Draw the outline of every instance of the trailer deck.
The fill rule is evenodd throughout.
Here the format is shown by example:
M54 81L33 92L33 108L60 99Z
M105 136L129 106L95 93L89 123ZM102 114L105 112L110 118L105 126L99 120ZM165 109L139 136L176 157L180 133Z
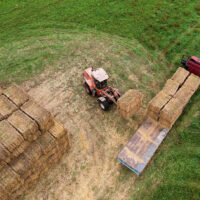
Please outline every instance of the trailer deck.
M135 133L133 136L118 155L118 161L120 162L138 175L140 175L156 151L157 149L164 139L169 131L168 129L164 128L163 128L155 121L149 118L147 120L143 122L143 123Z

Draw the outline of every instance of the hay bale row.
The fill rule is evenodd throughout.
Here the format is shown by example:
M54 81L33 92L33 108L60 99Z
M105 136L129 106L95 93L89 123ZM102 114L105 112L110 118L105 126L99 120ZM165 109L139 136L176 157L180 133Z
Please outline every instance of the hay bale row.
M176 93L178 90L180 86L181 85L177 82L171 79L167 80L167 81L162 91L167 95L171 97L173 97Z
M24 104L21 108L21 110L25 113L30 117L35 120L38 125L41 132L45 132L51 128L52 125L53 127L53 119L51 113L32 100L30 100Z
M0 121L7 118L10 115L15 111L18 109L16 105L11 102L8 98L5 97L7 96L1 95L0 98Z
M173 80L179 83L180 87L182 85L190 74L188 71L181 67L179 67L176 72L175 72L171 78Z
M18 110L12 114L8 119L8 122L13 126L23 135L24 139L30 142L31 142L36 139L37 139L38 135L37 133L39 130L39 128L36 122L28 116L21 111L19 110Z
M147 113L148 116L153 119L157 121L159 121L160 124L166 128L170 129L181 114L184 108L192 96L198 88L200 84L200 79L196 76L181 68L179 68L176 72L172 77L172 78L168 80L163 89L163 90L158 93L150 102L148 106Z
M191 90L195 92L199 87L200 83L200 78L197 76L193 74L191 74L187 79L184 84L184 87L190 88Z
M136 90L130 89L124 95L118 99L117 105L117 109L119 114L126 118L129 118L139 110L142 105L143 94L140 92Z
M18 106L18 107L22 105L31 98L30 97L22 88L21 89L18 85L14 84L10 86L10 87L3 91L3 94L13 102L14 104Z
M43 134L35 141L30 144L23 153L21 153L18 157L13 159L9 164L2 168L4 170L9 168L10 173L7 179L11 179L11 181L0 181L0 199L4 200L11 199L15 199L23 193L27 189L33 185L40 176L44 173L54 164L58 161L69 146L68 134L65 128L58 122L54 120L55 124L51 129ZM12 178L11 172L17 174ZM1 183L5 185L4 187L1 187ZM15 183L15 186L12 184ZM1 170L0 173L1 175Z

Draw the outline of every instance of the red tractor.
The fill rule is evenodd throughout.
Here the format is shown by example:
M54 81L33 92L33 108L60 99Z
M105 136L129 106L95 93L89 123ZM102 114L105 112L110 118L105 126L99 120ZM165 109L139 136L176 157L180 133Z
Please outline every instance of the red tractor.
M182 57L181 64L183 64L184 68L190 72L200 77L200 58L198 58L194 56L185 56L185 55Z
M85 89L87 93L88 94L94 96L98 96L98 101L101 108L102 109L105 111L109 109L110 105L114 103L116 104L121 95L119 94L118 90L107 85L107 81L109 77L105 70L101 68L96 69L90 68L86 69L85 68L83 75Z

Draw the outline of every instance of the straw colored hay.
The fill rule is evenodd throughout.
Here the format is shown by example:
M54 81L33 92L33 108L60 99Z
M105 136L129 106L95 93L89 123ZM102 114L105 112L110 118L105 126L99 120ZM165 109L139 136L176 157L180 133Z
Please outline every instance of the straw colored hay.
M37 123L21 111L19 110L15 112L8 118L9 123L13 125L23 136L25 139L31 142L35 137L35 133L38 131L38 127Z
M189 88L185 86L184 86L182 87L181 87L179 91L178 91L174 97L175 98L179 99L184 105L186 105L194 93L194 91Z
M156 121L159 119L159 113L154 113L153 111L149 110L147 110L147 116L148 116L152 119Z
M162 91L166 94L170 96L174 96L177 91L178 90L180 85L179 84L179 83L173 80L169 79L169 81L168 79Z
M34 142L28 147L24 153L32 162L34 162L40 158L42 154L42 149L40 145L36 140L35 142Z
M24 152L24 151L30 144L30 142L26 141L22 142L22 144L18 147L16 148L12 154L12 157L16 157L20 155L20 154Z
M0 122L0 143L4 145L6 149L10 151L11 152L15 151L13 150L15 149L24 141L23 137L5 120L1 121Z
M3 167L0 172L0 178L1 176L0 183L0 194L4 194L1 196L5 195L4 196L8 195L18 188L19 186L20 184L21 186L22 181L18 175L7 165Z
M56 142L55 138L49 133L47 132L43 134L37 139L39 140L37 140L41 147L43 152L45 153L43 154L46 154L51 151L52 151L52 149L56 147Z
M127 91L123 96L119 98L117 102L117 106L118 106L120 110L124 110L125 112L129 112L136 107L140 107L142 103L143 95L142 93L136 90L131 89Z
M3 95L1 95L0 98L0 111L1 119L5 119L6 118L16 110L17 110L17 107L7 98Z
M29 95L18 86L15 84L13 84L13 85L6 89L4 92L5 95L18 106L20 106L26 102L29 98Z
M11 156L9 151L0 143L0 161L3 161L8 163L9 161L10 163L10 158Z
M162 91L160 91L150 102L148 106L148 111L154 112L154 113L158 114L163 107L167 104L171 97Z
M179 83L179 85L183 84L185 80L189 75L189 72L183 68L181 67L180 66L171 78L173 80Z
M53 124L53 120L51 114L45 109L39 105L35 102L31 100L30 100L24 104L21 108L22 110L32 118L38 122L40 130L43 132L47 131Z
M65 134L66 131L63 125L56 120L54 118L54 125L49 129L49 133L50 133L57 139L61 137Z
M23 152L22 154L17 157L18 158L13 159L10 163L11 168L19 175L20 175L21 178L24 179L30 175L31 174L31 170L34 163L33 164Z
M193 91L196 91L198 88L200 84L200 78L193 74L191 74L186 81L185 80L184 86L189 88Z
M160 121L164 122L165 121L169 122L170 124L174 124L175 122L181 114L183 110L184 106L184 105L179 99L173 98L162 110L160 114Z

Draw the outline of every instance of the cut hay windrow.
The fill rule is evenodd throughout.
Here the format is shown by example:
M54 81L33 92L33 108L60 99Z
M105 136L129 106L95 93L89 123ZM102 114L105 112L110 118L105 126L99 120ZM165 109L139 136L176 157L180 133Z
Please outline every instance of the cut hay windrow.
M30 97L29 96L25 91L15 84L12 85L3 92L5 96L6 95L12 102L18 106L20 106L24 104Z
M21 108L22 111L24 112L38 123L39 127L42 132L44 132L50 129L53 124L53 119L51 113L49 112L38 104L32 100L30 100L24 104Z
M179 85L182 85L186 79L189 75L190 73L188 71L181 67L180 66L171 78L173 80L179 83Z
M5 119L15 111L17 110L17 106L13 104L10 100L3 95L1 95L0 98L0 116L1 120Z
M37 123L21 111L19 110L15 112L8 118L9 123L13 126L22 134L24 138L30 142L37 138L39 136L37 135L36 134L38 130L38 126Z

